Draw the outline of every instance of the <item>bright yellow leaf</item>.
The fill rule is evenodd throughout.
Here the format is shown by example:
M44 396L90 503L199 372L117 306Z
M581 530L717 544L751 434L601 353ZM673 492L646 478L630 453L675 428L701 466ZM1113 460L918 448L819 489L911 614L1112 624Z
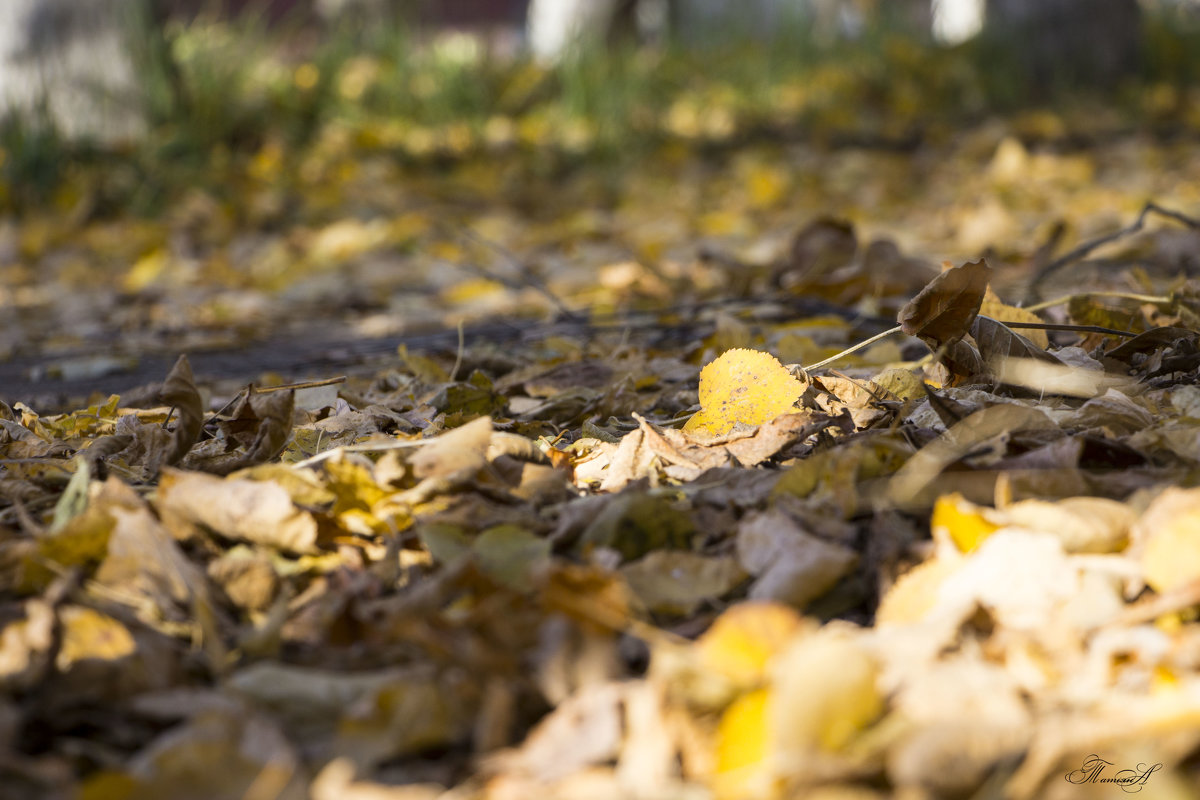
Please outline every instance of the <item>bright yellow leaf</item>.
M959 493L940 496L934 504L931 521L931 527L935 539L943 539L948 536L960 552L968 553L974 550L999 527L985 516L982 508L968 501Z
M762 681L770 659L798 634L806 629L805 620L789 607L778 603L749 602L736 605L724 612L698 641L696 645L701 664L706 669L717 673L742 686L752 686Z
M79 606L66 606L58 614L63 627L61 647L56 657L56 667L63 672L76 662L87 659L104 660L118 660L133 653L137 647L132 635L124 625L115 619L92 609Z
M717 797L730 799L762 796L770 778L766 759L769 747L767 713L770 698L768 690L760 689L738 698L723 714L717 730L716 765L714 792Z
M1043 323L1044 321L1034 313L1025 309L1009 305L1003 302L989 287L979 310L979 314L990 318L1005 324L1014 322L1023 323ZM1044 349L1050 346L1046 330L1024 328L1016 328L1014 331Z
M714 436L726 435L739 423L752 426L762 424L790 411L804 391L804 386L773 356L764 352L745 349L735 349L726 352L704 367L700 374L699 397L702 408L683 428L687 431L702 431Z

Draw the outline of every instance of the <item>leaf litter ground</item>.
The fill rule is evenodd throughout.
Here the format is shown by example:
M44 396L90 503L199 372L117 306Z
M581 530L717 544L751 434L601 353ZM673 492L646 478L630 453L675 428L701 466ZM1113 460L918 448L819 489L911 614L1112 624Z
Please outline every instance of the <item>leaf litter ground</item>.
M1081 797L1114 789L1087 776L1120 777L1166 798L1189 798L1200 773L1200 489L1194 488L1200 456L1200 292L1191 280L1200 250L1193 190L1127 163L1163 158L1125 151L1127 174L1160 199L1110 242L1095 238L1134 219L1139 207L1092 156L1034 153L1003 137L982 166L956 152L909 203L892 180L912 169L884 154L849 152L809 176L775 150L748 151L718 171L689 161L634 177L599 212L585 173L551 202L571 212L527 216L502 206L444 215L364 193L359 212L317 226L300 211L290 232L230 228L229 209L198 193L161 228L29 219L5 235L59 283L12 266L8 352L36 355L49 377L127 369L123 354L240 346L252 372L262 332L284 330L300 348L393 335L376 360L331 356L328 372L304 363L242 392L223 374L196 377L186 357L136 391L95 397L65 413L38 413L38 397L61 404L44 380L0 404L1 772L13 797L379 798L492 797ZM1041 197L1061 200L1080 246L1067 250ZM462 319L462 334L421 347L411 331ZM352 176L314 204L348 209L359 185ZM79 265L98 255L128 267L115 291L101 257L93 275ZM849 355L839 353L894 324L903 329ZM440 183L492 180L469 164ZM938 269L911 251L964 255ZM474 326L498 316L517 321L479 337ZM224 287L232 258L246 266L234 291ZM87 340L114 336L105 362ZM1128 215L1100 214L1106 191ZM363 160L376 192L382 163Z

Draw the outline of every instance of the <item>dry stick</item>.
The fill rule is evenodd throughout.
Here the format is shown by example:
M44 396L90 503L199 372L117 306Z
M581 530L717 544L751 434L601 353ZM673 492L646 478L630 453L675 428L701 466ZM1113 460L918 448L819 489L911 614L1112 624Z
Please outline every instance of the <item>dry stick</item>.
M331 378L319 380L287 384L283 384L278 386L258 388L252 390L257 394L264 394L281 391L314 388L342 383L346 381L348 377L343 375Z
M879 333L819 362L806 367L800 364L787 365L787 369L793 373L797 370L805 372L823 367L891 335L903 331L900 325Z
M1152 212L1176 221L1192 229L1200 230L1200 221L1176 211L1165 209L1153 202L1147 202L1142 209L1133 223L1114 232L1083 243L1039 270L1030 284L1030 292L1036 297L1040 284L1053 273L1065 266L1084 258L1099 247L1138 232L1144 227L1146 217Z
M1062 296L1054 299L1041 302L1024 308L1032 313L1056 306L1066 304L1080 298L1101 297L1133 300L1144 303L1165 304L1171 301L1171 297L1149 295L1115 291L1091 291Z
M1140 335L1133 332L1099 326L1044 323L1010 322L1002 322L998 320L994 320L1007 327L1014 328L1067 331L1087 333L1094 333L1132 338Z

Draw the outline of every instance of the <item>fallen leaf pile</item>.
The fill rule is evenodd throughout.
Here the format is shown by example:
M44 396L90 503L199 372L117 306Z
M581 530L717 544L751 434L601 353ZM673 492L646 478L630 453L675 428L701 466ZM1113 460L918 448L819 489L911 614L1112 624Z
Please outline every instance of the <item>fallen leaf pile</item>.
M708 335L675 352L631 344L627 330L581 341L547 338L514 359L499 346L474 345L447 359L402 351L395 369L339 385L245 390L214 412L183 356L161 383L160 404L127 408L116 395L71 413L42 415L24 403L0 404L0 771L9 797L178 798L697 797L1078 797L1088 758L1136 772L1158 798L1189 798L1200 744L1200 488L1199 291L1185 278L1133 292L1077 293L1030 311L1006 303L984 258L927 275L906 300L888 295L900 328L858 355L836 356L851 328L839 319L779 323L716 315ZM849 224L825 220L804 228L774 270L781 293L875 285Z
M708 800L1112 797L1122 789L1165 800L1193 798L1200 778L1200 161L1195 156L1200 99L1181 30L1150 30L1147 71L1118 104L1086 97L996 118L1005 72L961 49L922 51L891 37L828 53L637 53L556 70L498 57L463 35L421 46L393 32L316 44L307 33L266 54L234 29L201 19L170 34L183 102L129 151L95 153L0 125L0 795L17 800L423 800L632 797Z

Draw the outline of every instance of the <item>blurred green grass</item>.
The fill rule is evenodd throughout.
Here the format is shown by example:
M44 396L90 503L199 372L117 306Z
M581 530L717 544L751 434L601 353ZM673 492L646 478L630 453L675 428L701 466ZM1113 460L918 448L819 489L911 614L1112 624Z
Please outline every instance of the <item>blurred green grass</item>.
M701 49L613 47L580 51L552 68L496 54L483 41L465 36L419 37L401 20L368 28L346 25L320 35L300 25L267 26L252 17L233 21L204 18L163 28L143 19L136 49L150 129L142 141L109 151L65 139L37 115L0 123L0 209L10 213L41 207L70 208L87 184L90 215L153 215L192 187L226 195L247 179L295 180L306 154L331 150L390 154L406 164L439 167L467 159L520 157L547 173L584 164L631 165L666 144L680 143L703 150L735 147L754 139L870 142L889 147L942 137L995 115L1024 117L1028 137L1086 137L1147 125L1169 133L1200 131L1200 28L1174 15L1150 14L1146 22L1142 69L1126 82L1101 92L1063 84L1033 107L1015 50L987 39L953 48L934 48L877 25L853 41L827 41L802 28L787 32L771 43L714 44Z

